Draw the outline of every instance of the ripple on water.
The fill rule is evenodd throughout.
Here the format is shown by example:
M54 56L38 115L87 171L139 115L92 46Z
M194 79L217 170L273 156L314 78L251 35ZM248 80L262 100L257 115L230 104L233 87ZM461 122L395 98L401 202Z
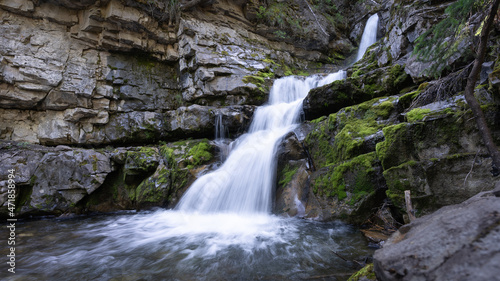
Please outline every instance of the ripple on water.
M18 254L16 278L12 280L136 280L141 278L166 280L224 280L275 279L296 280L321 275L340 276L339 280L347 279L345 274L355 270L352 264L339 258L332 250L348 259L359 259L372 253L364 239L354 227L337 222L324 223L265 215L240 215L228 213L212 214L202 214L160 210L153 212L63 220L44 220L18 223L18 232L26 234L18 238L17 248Z

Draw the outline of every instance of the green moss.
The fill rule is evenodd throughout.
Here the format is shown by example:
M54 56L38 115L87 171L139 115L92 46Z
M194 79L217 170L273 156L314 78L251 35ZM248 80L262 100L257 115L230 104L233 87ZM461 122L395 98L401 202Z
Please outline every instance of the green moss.
M404 67L400 65L396 64L390 69L389 74L389 78L384 82L387 83L389 87L395 88L399 88L402 83L407 79L408 75L404 70Z
M395 109L393 103L396 97L387 98L382 102L378 99L374 99L355 106L345 108L335 114L330 115L327 119L324 117L311 121L315 126L314 130L307 136L305 142L309 148L315 162L319 168L329 165L334 165L339 162L352 158L362 153L361 149L365 141L365 137L375 134L383 128L384 124L376 121L388 118Z
M392 101L388 100L377 105L372 107L373 112L378 116L376 117L380 117L384 119L388 118L393 110L394 110L394 105Z
M353 204L373 191L373 185L371 180L371 176L374 171L373 167L376 159L376 154L373 152L366 154L360 155L346 162L344 162L334 167L328 168L327 172L319 176L314 180L313 191L317 194L332 197L337 196L338 200L344 200L347 196L347 192L350 192L352 195L350 203Z
M264 78L258 76L252 75L247 75L249 76L244 76L242 80L245 83L249 83L257 85L260 85L264 83Z
M322 116L318 118L310 121L311 124L317 124L323 121L327 118L326 116Z
M412 102L421 92L420 90L416 90L405 94L399 98L399 103L403 105L403 108L409 108Z
M279 181L279 185L281 186L285 186L291 181L293 177L296 173L298 171L298 167L291 167L290 165L286 165L281 172L281 176Z
M170 166L174 165L175 161L173 152L175 150L167 145L163 145L159 147L160 155L164 158L165 162L169 164L169 166Z
M383 174L387 184L388 188L386 192L387 197L392 201L392 203L401 208L403 208L405 203L404 194L404 190L411 190L415 197L418 193L419 187L422 183L421 176L425 175L425 171L424 171L419 163L413 160L411 160L400 165L392 167L384 171Z
M349 281L357 281L363 278L365 278L369 280L377 280L374 270L374 265L372 264L367 264L367 265L357 272L351 276L348 280Z
M401 153L398 149L400 145L401 140L404 140L407 133L407 123L403 123L395 125L389 126L383 128L385 140L376 144L376 149L377 157L381 160L383 168L387 169L395 165L399 165L398 161Z
M430 109L416 108L407 113L406 116L408 122L412 122L419 121L423 120L424 117L428 115L431 111Z
M201 142L191 148L186 156L190 163L187 168L193 168L193 167L207 162L211 160L213 156L212 155L210 151L211 151L211 146L206 142Z
M271 59L267 58L261 61L263 61L263 62L272 64L276 64L276 62Z
M135 191L136 196L136 200L141 203L147 202L152 203L161 203L167 199L166 196L168 193L168 188L170 184L170 171L165 168L157 170L155 174L141 182L137 187Z
M361 69L357 69L359 70L354 71L351 76L351 78L357 78L361 76L362 74L363 76L363 71Z
M273 72L269 71L259 71L258 73L257 71L257 76L264 78L274 78L275 74Z
M158 163L155 159L155 155L157 155L157 151L151 147L143 147L138 151L127 151L126 162L125 167L127 171L126 173L136 173L132 171L151 171L155 169L158 165Z

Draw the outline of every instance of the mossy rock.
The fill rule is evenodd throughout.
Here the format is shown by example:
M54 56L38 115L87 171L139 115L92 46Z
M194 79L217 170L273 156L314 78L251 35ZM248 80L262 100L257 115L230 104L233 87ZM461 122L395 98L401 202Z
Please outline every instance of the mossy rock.
M136 189L136 206L140 208L151 205L156 206L164 206L168 201L168 196L170 192L171 180L171 171L162 165L158 167L154 174L143 181L141 183Z
M206 139L202 139L198 140L192 140L180 141L163 145L161 146L159 150L165 162L169 164L170 167L186 168L192 169L198 166L210 163L214 158L215 146Z
M326 167L320 175L315 177L314 181L312 184L313 192L321 196L325 195L331 197L337 197L339 201L347 198L347 192L353 194L351 203L355 203L359 194L364 194L373 191L373 186L371 183L370 177L374 171L373 166L376 165L376 155L372 151L372 153L361 155L341 164L334 166Z
M415 159L416 158L415 154L414 135L421 132L423 125L420 123L417 124L402 123L393 125L383 128L383 132L385 140L376 144L376 150L377 156L380 160L385 171L390 168Z
M142 173L149 173L153 172L157 167L159 163L158 158L159 154L157 149L152 147L143 147L138 150L134 151L128 151L127 154L125 164L125 175L134 175Z
M388 197L395 206L399 207L403 214L405 211L405 199L404 190L410 190L413 198L419 198L423 199L427 198L431 195L429 192L429 185L427 181L426 172L427 168L423 162L409 161L407 162L384 171L383 173L388 189L386 193ZM420 208L424 206L418 206L416 199L412 201L416 208ZM427 163L427 166L432 165L431 163Z
M359 155L375 151L375 144L383 139L377 136L381 131L386 121L397 114L397 110L394 105L397 99L396 97L390 97L388 98L378 98L353 106L344 108L337 113L329 116L328 118L322 117L311 122L315 128L307 135L305 142L309 149L316 166L318 168L337 163L350 159Z
M404 71L403 65L395 65L394 66L382 68L375 68L367 73L362 73L361 69L355 70L351 76L344 80L339 80L319 88L312 89L304 101L305 119L310 120L334 113L345 107L359 104L374 98L399 94L399 91L408 86L412 85L411 79Z
M341 219L353 223L360 224L364 222L369 216L371 209L381 204L384 198L385 186L383 183L380 164L374 151L370 153L361 155L335 166L329 166L321 169L311 175L311 188L316 198L319 198L320 203L327 213L333 214L330 219Z
M348 280L349 281L369 280L377 280L374 270L374 265L372 264L367 264L367 265L351 276Z

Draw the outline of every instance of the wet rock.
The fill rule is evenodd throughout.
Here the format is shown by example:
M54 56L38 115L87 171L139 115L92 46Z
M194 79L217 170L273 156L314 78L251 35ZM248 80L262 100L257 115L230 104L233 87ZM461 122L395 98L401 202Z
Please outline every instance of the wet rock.
M397 64L381 68L376 68L376 64L372 63L370 67L359 63L347 71L349 77L344 80L339 80L325 86L312 89L304 100L303 105L306 120L310 120L336 112L343 108L364 102L372 99L376 97L388 96L411 84L410 78L404 71L402 66ZM373 59L375 54L364 57L362 61Z
M169 120L168 129L169 133L176 138L180 138L192 135L212 137L215 131L215 119L217 114L221 114L224 125L228 128L231 133L236 132L246 127L253 113L254 108L249 106L234 106L218 109L214 107L196 105L192 105L188 107L182 107L173 112L169 112L168 119Z
M56 212L63 212L78 203L82 198L96 190L104 181L106 177L112 170L111 163L106 154L90 150L75 149L75 150L55 152L46 152L40 160L36 164L36 168L31 176L29 184L32 189L25 206L21 206L21 213L32 212L45 212L49 213Z
M382 177L382 170L373 152L372 153L361 155L343 163L333 166L322 168L311 174L309 188L314 195L309 195L306 211L308 217L321 220L343 219L352 223L362 224L370 217L371 211L382 203L385 197L385 191L386 187Z
M309 190L307 188L307 184L310 172L309 172L307 160L301 160L297 161L288 161L282 170L278 174L278 187L276 193L276 198L273 212L280 215L303 217L306 215L305 209Z
M291 160L307 159L307 154L302 144L299 140L294 132L290 132L285 136L283 140L278 147L278 163L285 163Z
M185 141L150 147L126 147L98 150L75 148L67 146L48 147L24 143L0 141L0 217L6 217L8 212L7 205L8 193L7 189L9 170L13 170L16 178L16 216L58 215L70 212L82 213L95 212L107 212L128 209L174 206L187 188L196 178L214 168L213 163L218 158L214 156L215 144L205 139Z
M419 218L410 224L403 226L385 243L383 248L375 252L374 259L374 270L379 280L468 280L473 276L474 280L495 280L500 272L495 263L500 257L500 250L498 242L500 230L500 198L490 191L481 193L460 204L444 207L432 214Z

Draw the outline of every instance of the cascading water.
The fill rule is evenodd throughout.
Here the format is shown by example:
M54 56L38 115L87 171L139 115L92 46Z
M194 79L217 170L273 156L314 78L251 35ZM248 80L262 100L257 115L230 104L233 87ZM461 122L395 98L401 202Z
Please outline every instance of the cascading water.
M221 113L217 113L215 119L215 142L217 146L219 149L220 161L225 161L231 149L231 144L229 143L229 139L225 138L230 134L228 134L228 130L224 124L223 120L223 116Z
M363 57L368 47L375 43L376 41L378 26L379 18L377 14L372 14L367 21L362 37L357 55L356 60L357 61L361 60Z
M284 280L325 279L344 280L354 271L352 264L334 254L360 260L373 253L359 231L339 222L322 223L291 218L280 218L269 214L276 162L275 151L279 140L296 126L300 116L302 100L311 88L323 85L345 77L345 72L341 71L323 78L316 76L303 79L289 77L276 80L270 95L269 103L256 111L249 132L233 142L229 156L219 169L199 178L188 190L175 210L167 210L57 221L16 222L16 230L21 234L16 240L16 264L20 265L14 276L0 273L1 280L224 280ZM0 228L0 236L8 238L8 228ZM215 138L222 139L222 128Z
M318 76L313 76L303 80L292 77L288 77L277 80L272 87L268 104L257 109L248 133L237 139L225 163L217 170L200 178L189 188L180 201L176 209L183 211L197 211L203 213L232 212L239 213L270 213L274 176L276 165L275 151L279 140L297 125L302 108L302 101L311 88L345 78L345 72L341 71L322 78Z

